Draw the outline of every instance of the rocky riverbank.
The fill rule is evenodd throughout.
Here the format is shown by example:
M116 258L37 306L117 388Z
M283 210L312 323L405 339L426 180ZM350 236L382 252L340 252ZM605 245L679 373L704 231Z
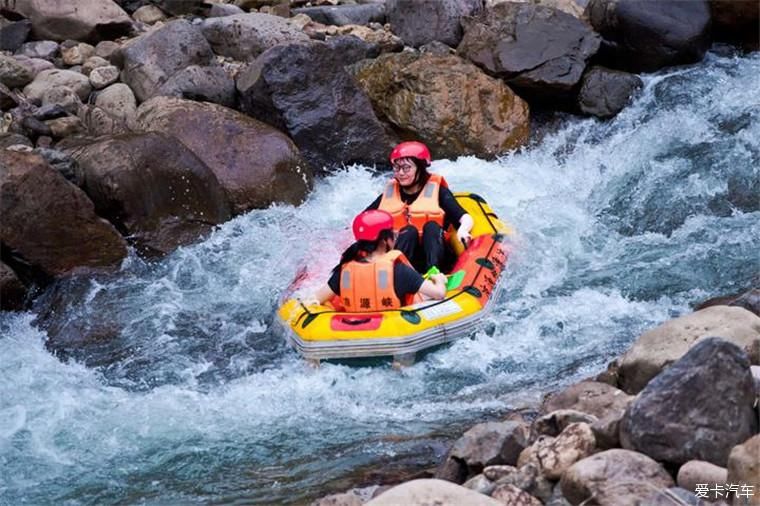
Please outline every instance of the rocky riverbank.
M713 41L726 40L753 50L757 42L757 3L750 1L635 2L615 0L507 2L497 0L383 1L238 0L234 2L191 0L84 0L70 8L55 0L1 1L0 104L0 156L2 160L2 309L16 309L53 279L84 270L117 268L131 246L141 255L151 258L193 241L232 216L276 202L299 203L310 191L313 176L342 164L361 163L384 167L391 146L401 139L422 139L440 159L470 154L490 158L530 142L530 109L555 109L610 118L623 109L642 82L632 73L699 61Z
M380 484L318 499L312 506L454 505L557 506L592 504L601 506L686 504L693 505L719 504L730 505L760 504L760 292L753 290L722 305L713 305L667 322L642 334L626 353L598 375L547 395L540 406L529 406L505 419L476 424L455 441L442 463L426 477L391 487Z

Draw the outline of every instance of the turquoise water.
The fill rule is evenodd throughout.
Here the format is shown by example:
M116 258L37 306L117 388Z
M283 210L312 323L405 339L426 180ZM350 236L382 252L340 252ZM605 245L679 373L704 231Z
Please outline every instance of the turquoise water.
M450 439L471 422L534 403L545 390L597 373L645 329L690 310L692 302L744 289L758 273L757 245L760 241L760 56L736 57L711 54L703 64L644 77L645 87L633 105L609 123L569 117L550 128L531 147L490 162L471 157L433 163L454 189L478 192L517 230L506 282L486 326L399 373L384 365L356 368L332 363L310 370L285 343L272 324L277 299L303 262L318 279L324 278L351 236L346 224L382 189L384 177L364 167L348 167L320 182L306 204L255 211L227 223L202 243L182 249L155 265L131 257L116 276L69 280L48 290L30 312L0 315L0 504L250 504L295 503L401 471L435 465ZM45 347L49 335L56 335L56 357Z

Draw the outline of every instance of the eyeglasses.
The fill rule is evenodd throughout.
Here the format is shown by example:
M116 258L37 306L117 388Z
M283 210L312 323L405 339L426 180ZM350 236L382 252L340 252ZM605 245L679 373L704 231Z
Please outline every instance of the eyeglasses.
M400 160L392 163L393 173L402 173L406 174L412 172L416 167L413 161L407 160Z

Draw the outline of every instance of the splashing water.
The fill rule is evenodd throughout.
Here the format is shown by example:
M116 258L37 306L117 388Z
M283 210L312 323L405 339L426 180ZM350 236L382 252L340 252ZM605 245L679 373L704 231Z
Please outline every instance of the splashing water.
M369 367L327 364L310 370L272 328L277 299L303 263L318 279L324 279L350 238L347 223L380 192L385 177L363 167L348 167L321 181L307 202L299 207L276 206L235 218L201 243L183 248L154 265L131 256L118 275L62 281L38 299L33 312L0 315L0 504L88 504L297 503L355 484L356 475L395 467L435 465L450 438L468 424L535 401L545 390L595 373L627 347L643 330L687 311L694 301L743 289L759 271L756 245L760 242L760 102L760 54L738 57L711 54L703 64L645 77L645 87L635 103L610 122L570 118L532 147L491 162L471 157L433 163L455 189L480 193L517 231L505 285L483 330L427 355L421 362L399 373L384 364ZM44 347L49 335L65 338L56 358Z

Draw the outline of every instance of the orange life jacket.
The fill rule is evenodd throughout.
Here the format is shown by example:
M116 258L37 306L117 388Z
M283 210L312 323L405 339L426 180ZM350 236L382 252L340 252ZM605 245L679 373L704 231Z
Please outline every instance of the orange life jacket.
M439 205L439 194L441 186L448 187L444 178L437 174L431 174L417 198L409 206L402 201L398 181L394 178L387 185L378 208L388 212L392 215L394 222L394 230L398 231L405 226L411 224L421 233L425 224L431 220L443 227L445 214Z
M392 250L373 262L368 263L353 261L346 263L342 268L340 276L340 300L347 311L354 312L377 311L381 310L396 309L413 302L415 294L408 294L403 301L399 300L394 289L394 267L397 262L412 266L399 250Z

